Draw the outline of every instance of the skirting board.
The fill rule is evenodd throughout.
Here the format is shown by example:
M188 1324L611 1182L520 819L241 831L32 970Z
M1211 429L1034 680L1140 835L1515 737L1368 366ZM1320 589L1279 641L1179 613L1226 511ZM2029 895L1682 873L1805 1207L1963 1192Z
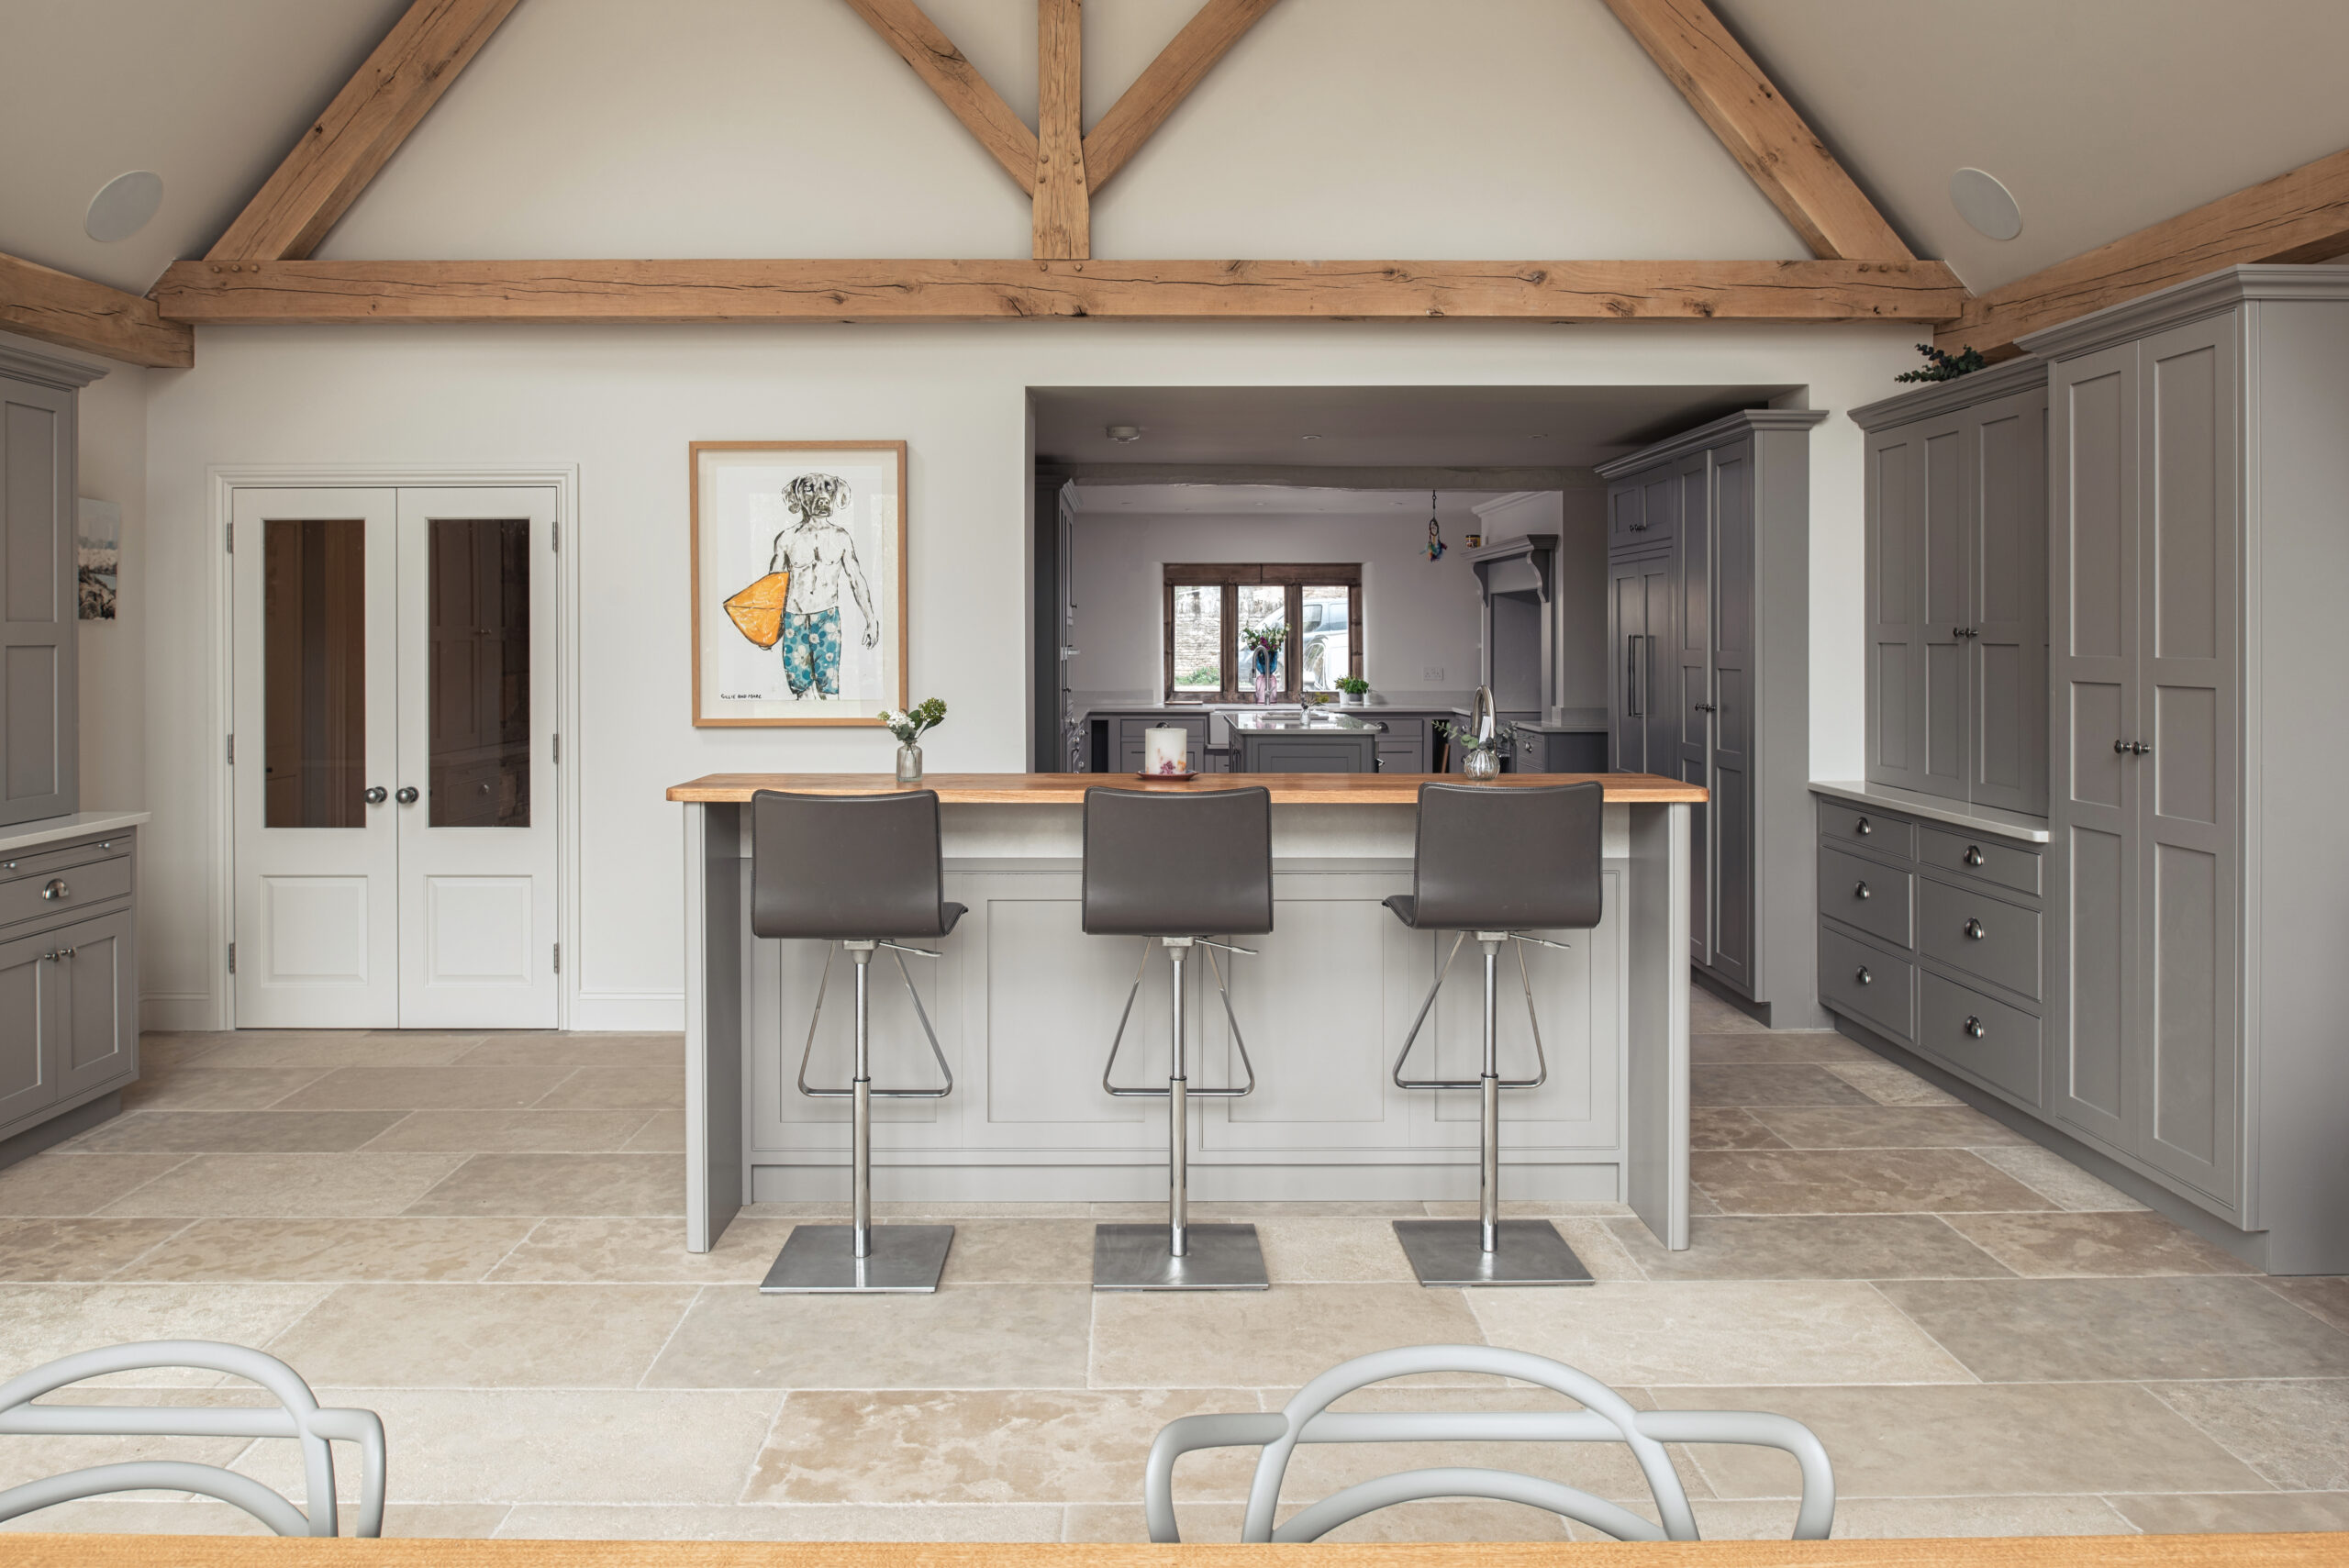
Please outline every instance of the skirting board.
M1150 1163L1013 1166L923 1166L875 1164L874 1191L878 1202L1162 1202L1167 1198L1167 1170L1162 1161ZM1474 1202L1477 1195L1477 1166L1472 1162L1458 1163L1337 1165L1189 1165L1191 1198L1205 1202ZM1620 1166L1616 1163L1515 1163L1504 1161L1500 1187L1505 1204L1518 1200L1611 1204L1623 1202ZM751 1202L838 1202L850 1196L848 1169L844 1164L754 1165L751 1171Z

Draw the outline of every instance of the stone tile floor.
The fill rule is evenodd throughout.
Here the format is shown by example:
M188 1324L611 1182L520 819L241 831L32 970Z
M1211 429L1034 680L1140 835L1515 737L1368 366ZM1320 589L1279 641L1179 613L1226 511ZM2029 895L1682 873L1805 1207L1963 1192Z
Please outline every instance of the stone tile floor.
M379 1410L390 1433L391 1534L840 1539L1140 1540L1141 1458L1160 1425L1189 1411L1272 1408L1311 1374L1364 1350L1425 1341L1492 1341L1567 1360L1653 1407L1776 1409L1813 1425L1836 1462L1840 1536L2349 1529L2349 1280L2265 1280L2072 1166L1832 1033L1769 1033L1698 994L1695 1246L1669 1254L1618 1206L1516 1205L1553 1218L1601 1278L1590 1290L1424 1291L1412 1283L1387 1219L1460 1205L1200 1205L1201 1217L1255 1219L1276 1287L1262 1296L1094 1296L1087 1288L1092 1220L1152 1212L1132 1205L884 1207L885 1214L951 1213L960 1226L945 1290L933 1298L765 1298L754 1285L805 1206L752 1208L706 1258L682 1251L681 1046L677 1037L254 1033L147 1038L148 1073L121 1118L0 1173L0 1374L86 1346L159 1337L219 1338L267 1348L301 1369L327 1401ZM1431 1462L1515 1464L1645 1506L1621 1451L1494 1450L1305 1451L1291 1470L1291 1496L1308 1500L1371 1473ZM1792 1518L1792 1463L1767 1452L1707 1448L1676 1455L1708 1533L1785 1535ZM299 1496L291 1444L0 1438L0 1484L137 1454L228 1462ZM1356 1523L1355 1539L1527 1539L1562 1534L1555 1518L1502 1505L1418 1504ZM259 1528L213 1503L158 1496L69 1505L15 1527L208 1531ZM1221 1453L1186 1459L1177 1479L1187 1532L1205 1540L1236 1534L1246 1459ZM1383 1391L1387 1407L1525 1407L1531 1391L1471 1380ZM98 1390L114 1401L245 1399L209 1378L149 1376L165 1391Z

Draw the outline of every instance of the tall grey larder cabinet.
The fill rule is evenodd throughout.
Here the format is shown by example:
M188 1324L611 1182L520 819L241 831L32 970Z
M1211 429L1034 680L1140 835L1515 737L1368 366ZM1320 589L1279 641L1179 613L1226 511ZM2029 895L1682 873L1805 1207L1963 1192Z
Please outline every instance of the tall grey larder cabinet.
M2349 951L2349 836L2340 626L2349 584L2349 267L2260 266L2231 269L2024 339L2051 373L2051 884L2047 1113L2064 1128L2245 1231L2266 1233L2254 1258L2273 1273L2349 1273L2349 1049L2342 1031L2341 954Z
M77 809L77 726L76 395L98 374L63 361L0 346L0 826L60 816Z

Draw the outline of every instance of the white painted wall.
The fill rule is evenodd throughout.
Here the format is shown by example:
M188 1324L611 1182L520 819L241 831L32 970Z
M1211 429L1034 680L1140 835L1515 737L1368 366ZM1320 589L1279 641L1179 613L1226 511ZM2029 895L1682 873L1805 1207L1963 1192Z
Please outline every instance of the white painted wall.
M78 484L80 496L120 505L124 569L118 578L117 620L79 622L78 656L80 797L83 809L141 808L147 800L145 649L158 586L142 569L145 562L148 379L159 373L117 364L105 377L82 390L78 409Z
M1478 591L1459 543L1476 520L1465 506L1453 506L1443 516L1445 536L1453 547L1440 562L1425 559L1426 508L1396 509L1381 499L1380 512L1079 516L1074 532L1073 591L1077 610L1074 644L1083 651L1070 661L1072 688L1091 701L1156 701L1163 674L1163 566L1165 562L1359 562L1363 570L1365 677L1376 693L1393 702L1450 701L1475 684L1479 647ZM1442 677L1426 678L1430 666L1442 669Z

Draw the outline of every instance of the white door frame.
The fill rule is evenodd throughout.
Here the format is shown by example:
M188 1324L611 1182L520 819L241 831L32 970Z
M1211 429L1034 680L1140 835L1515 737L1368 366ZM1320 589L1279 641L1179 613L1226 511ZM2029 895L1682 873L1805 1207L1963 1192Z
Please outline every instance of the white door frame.
M572 746L557 765L558 801L557 934L563 959L557 978L557 1029L570 1029L582 968L577 952L579 821L579 668L578 464L543 464L465 466L349 464L215 464L208 467L213 567L211 718L214 736L214 814L209 925L216 985L216 1029L235 1029L235 996L225 968L234 914L235 873L234 791L227 744L233 716L233 574L226 545L235 490L246 488L546 486L555 490L560 623L555 698L559 734L573 737Z

